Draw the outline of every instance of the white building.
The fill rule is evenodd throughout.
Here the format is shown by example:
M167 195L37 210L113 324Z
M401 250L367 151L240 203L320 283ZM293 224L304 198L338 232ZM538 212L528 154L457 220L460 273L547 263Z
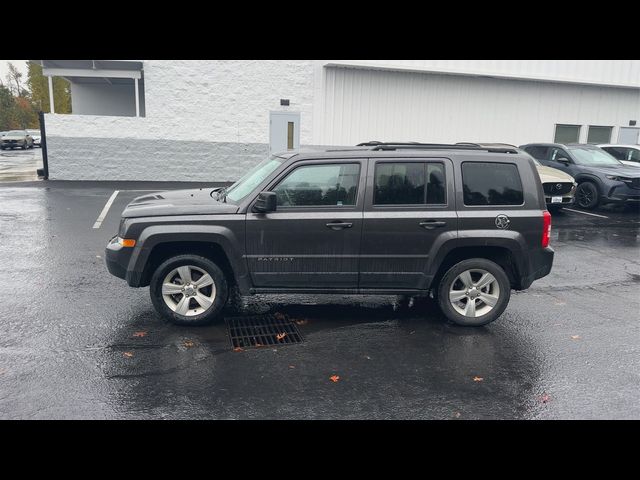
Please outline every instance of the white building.
M32 60L42 65L46 76L62 76L71 81L73 115L47 114L46 122L50 179L224 181L233 181L270 152L316 145L353 145L367 140L451 143L462 141L520 143L560 141L637 143L640 130L640 61L603 60L591 61L521 61L407 60L173 61Z

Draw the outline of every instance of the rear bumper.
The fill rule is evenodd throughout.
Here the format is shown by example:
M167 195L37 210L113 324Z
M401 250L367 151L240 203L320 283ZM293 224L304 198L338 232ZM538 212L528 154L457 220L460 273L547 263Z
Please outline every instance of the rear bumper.
M555 251L549 247L530 252L529 274L521 278L521 282L520 289L524 289L529 288L534 281L548 275L552 268Z

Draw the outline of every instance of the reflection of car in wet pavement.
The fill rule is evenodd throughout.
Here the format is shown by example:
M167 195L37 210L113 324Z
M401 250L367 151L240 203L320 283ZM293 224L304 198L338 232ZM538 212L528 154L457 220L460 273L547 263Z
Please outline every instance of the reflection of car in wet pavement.
M107 269L133 287L150 286L151 298L156 310L169 321L187 326L208 323L220 316L232 285L242 294L279 294L291 292L432 295L447 318L460 325L480 327L498 318L507 307L512 289L523 290L550 272L554 253L549 246L550 220L533 159L514 150L462 145L393 144L379 142L350 149L308 153L290 153L266 159L228 189L161 192L137 198L124 209L118 234L111 239L106 250Z
M573 176L578 184L576 192L576 205L586 209L592 209L602 204L611 203L623 203L640 202L640 169L625 165L605 151L595 145L581 144L555 144L538 143L524 145L520 147L543 164L563 171Z

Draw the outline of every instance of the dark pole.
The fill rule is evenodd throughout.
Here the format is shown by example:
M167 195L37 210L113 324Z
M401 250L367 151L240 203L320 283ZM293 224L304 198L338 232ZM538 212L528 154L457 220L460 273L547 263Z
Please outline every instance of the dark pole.
M47 148L45 123L44 114L43 110L38 112L40 126L41 140L41 147L43 163L43 168L41 172L38 168L38 175L42 177L47 181L49 177L48 160Z

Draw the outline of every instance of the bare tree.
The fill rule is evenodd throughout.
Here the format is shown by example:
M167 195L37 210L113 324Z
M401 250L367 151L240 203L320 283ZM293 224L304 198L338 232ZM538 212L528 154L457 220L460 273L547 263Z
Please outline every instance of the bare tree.
M21 96L23 90L21 87L21 81L23 74L10 62L8 62L9 73L6 76L9 87L15 96ZM13 89L15 84L15 90Z

